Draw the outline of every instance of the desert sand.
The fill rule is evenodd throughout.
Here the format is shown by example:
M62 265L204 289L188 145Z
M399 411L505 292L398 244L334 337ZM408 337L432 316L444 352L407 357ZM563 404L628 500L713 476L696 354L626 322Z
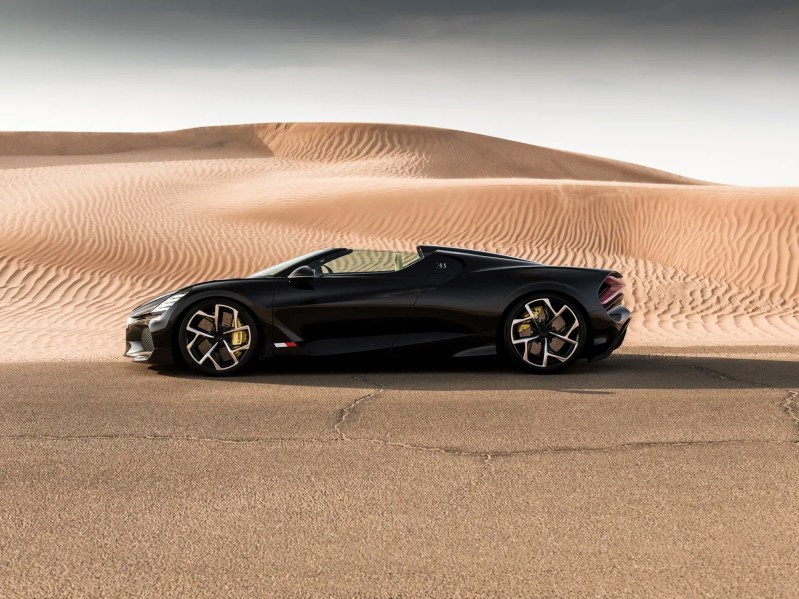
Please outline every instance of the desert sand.
M629 284L627 303L635 315L627 341L629 346L788 345L799 339L799 189L745 188L706 183L635 165L461 132L422 127L354 124L266 124L202 128L160 134L0 132L0 319L4 332L0 361L118 358L123 349L122 331L128 310L148 297L198 280L243 276L294 255L327 246L413 249L417 243L437 243L499 251L550 263L610 267L621 271Z
M793 596L799 582L796 511L799 470L799 189L752 189L701 182L644 167L460 132L418 127L345 124L275 124L208 128L166 133L0 133L0 584L1 594L17 597L92 596L566 597ZM243 276L294 255L330 245L412 250L417 243L439 243L505 252L551 263L611 267L624 273L634 320L625 346L610 359L544 378L516 372L494 359L428 365L350 361L297 365L276 363L232 380L205 379L175 367L148 367L123 361L123 327L129 309L149 296L199 280Z
M799 433L796 402L799 374L796 354L673 356L619 355L599 364L580 363L563 375L536 378L484 362L440 365L434 369L355 365L327 369L284 368L227 380L201 379L174 368L150 369L122 362L0 364L0 522L0 586L8 597L581 597L795 597L798 585Z

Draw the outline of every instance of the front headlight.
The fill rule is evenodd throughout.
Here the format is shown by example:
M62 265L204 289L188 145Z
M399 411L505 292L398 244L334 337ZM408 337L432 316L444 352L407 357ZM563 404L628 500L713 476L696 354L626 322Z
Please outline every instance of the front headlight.
M151 313L155 314L159 314L167 311L171 307L178 301L188 293L182 291L181 293L177 293L170 296L164 300L152 309Z

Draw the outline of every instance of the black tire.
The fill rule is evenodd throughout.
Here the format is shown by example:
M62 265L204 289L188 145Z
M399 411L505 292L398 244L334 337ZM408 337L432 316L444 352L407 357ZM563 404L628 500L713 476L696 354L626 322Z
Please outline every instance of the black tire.
M253 361L260 352L260 336L256 320L250 311L239 303L225 298L210 298L196 303L189 309L181 320L177 334L177 341L182 356L187 365L195 371L208 376L229 376L243 372Z
M561 371L570 366L583 354L588 337L588 329L583 310L576 301L566 296L552 292L542 292L522 299L512 305L502 325L502 338L504 345L505 354L512 363L528 372L539 374L549 374Z

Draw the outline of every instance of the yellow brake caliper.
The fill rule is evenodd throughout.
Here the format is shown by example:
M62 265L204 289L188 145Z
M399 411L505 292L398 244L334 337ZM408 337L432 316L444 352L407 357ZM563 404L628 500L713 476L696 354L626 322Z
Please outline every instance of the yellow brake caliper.
M231 346L235 348L246 343L246 331L235 331L231 336ZM241 320L237 319L234 324L235 328L238 328L242 326Z
M517 327L517 333L520 338L530 337L533 333L532 328L532 324L529 322L522 322ZM540 306L535 306L531 311L532 318L536 320L538 319L541 313L543 308Z

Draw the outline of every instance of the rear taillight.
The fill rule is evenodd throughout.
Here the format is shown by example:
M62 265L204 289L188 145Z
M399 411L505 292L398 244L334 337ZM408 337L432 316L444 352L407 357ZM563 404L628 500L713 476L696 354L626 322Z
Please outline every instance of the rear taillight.
M599 300L603 307L607 310L620 304L623 298L623 291L625 287L625 283L619 278L612 275L608 275L603 282L599 290Z

